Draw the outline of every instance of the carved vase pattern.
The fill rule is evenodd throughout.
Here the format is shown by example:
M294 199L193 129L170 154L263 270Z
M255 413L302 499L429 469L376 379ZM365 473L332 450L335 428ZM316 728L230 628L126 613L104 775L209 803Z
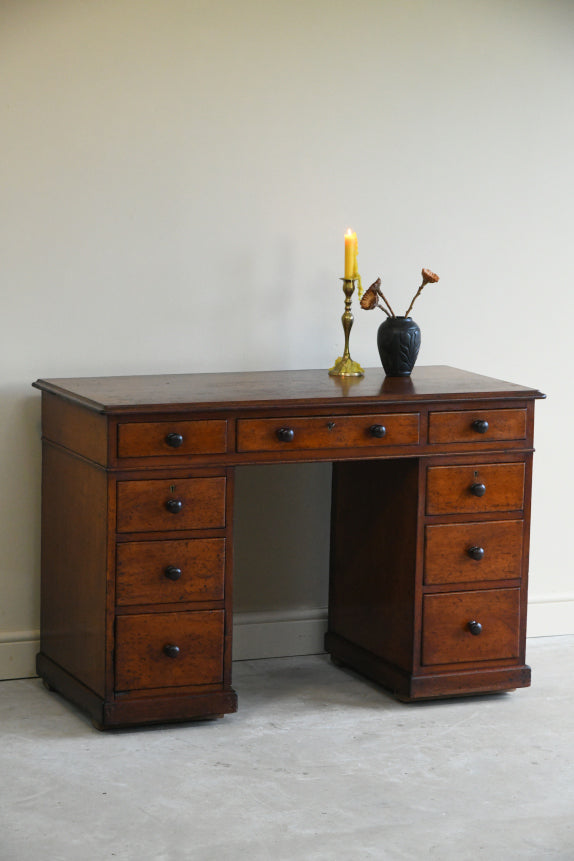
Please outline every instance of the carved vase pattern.
M377 337L377 344L382 364L387 376L406 376L410 375L415 364L421 344L421 334L419 326L409 317L387 317L379 327Z

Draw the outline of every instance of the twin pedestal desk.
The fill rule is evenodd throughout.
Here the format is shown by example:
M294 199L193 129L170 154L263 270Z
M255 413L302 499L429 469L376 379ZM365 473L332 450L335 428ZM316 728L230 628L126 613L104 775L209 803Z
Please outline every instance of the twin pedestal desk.
M419 367L410 378L385 378L382 368L368 370L364 378L332 378L324 370L40 380L43 423L41 648L36 669L45 682L87 711L98 728L198 719L234 712L238 704L231 678L234 466L244 464L329 461L333 463L329 615L325 647L335 660L378 682L404 701L507 690L530 685L530 669L525 663L527 579L534 406L539 391L447 367Z

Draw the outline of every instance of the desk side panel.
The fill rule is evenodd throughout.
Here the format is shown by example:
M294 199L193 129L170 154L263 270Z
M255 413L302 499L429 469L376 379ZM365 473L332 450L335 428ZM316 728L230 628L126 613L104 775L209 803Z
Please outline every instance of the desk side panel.
M41 653L96 693L103 696L105 691L107 556L107 477L105 471L45 441L43 448L42 507L42 586Z
M105 416L48 392L42 392L42 431L44 439L49 440L100 464L106 465L108 461L108 422Z

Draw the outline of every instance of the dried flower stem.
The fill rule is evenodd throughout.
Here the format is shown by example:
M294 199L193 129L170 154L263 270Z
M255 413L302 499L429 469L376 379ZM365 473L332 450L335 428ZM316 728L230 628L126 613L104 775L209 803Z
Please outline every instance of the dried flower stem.
M378 286L377 291L378 295L380 296L385 303L388 309L388 313L383 306L379 305L379 306L383 310L390 316L394 317L396 316L390 304Z
M405 314L405 317L408 317L411 310L416 300L422 291L424 287L426 282L424 279L423 281L411 302Z

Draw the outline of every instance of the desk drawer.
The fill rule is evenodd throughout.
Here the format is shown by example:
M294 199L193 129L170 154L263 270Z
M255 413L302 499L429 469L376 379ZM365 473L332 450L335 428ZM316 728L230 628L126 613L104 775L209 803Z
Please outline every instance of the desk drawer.
M122 423L118 425L118 458L164 456L172 456L225 453L227 446L227 422L223 420L210 420L182 421L175 420L168 422Z
M419 413L380 415L301 417L239 420L237 430L237 451L242 452L351 448L355 447L376 448L403 445L417 445L419 441Z
M464 443L469 442L478 444L491 441L519 440L526 438L526 409L490 409L488 410L431 412L429 416L429 443L433 444L454 443Z
M118 545L116 569L116 602L118 606L138 604L160 604L181 602L223 600L224 591L225 538L131 542Z
M225 501L226 481L225 477L208 477L210 478L135 480L117 482L117 532L136 532L209 528L225 527Z
M517 658L519 654L520 592L518 588L473 591L426 595L424 599L423 612L422 664L429 665ZM471 628L477 631L476 624L481 627L480 633L473 634Z
M428 515L465 513L473 513L520 510L524 503L524 491L525 465L521 463L479 464L464 466L437 466L429 467L427 477L426 511Z
M224 612L219 610L149 614L119 616L116 620L116 687L117 691L190 685L205 685L218 683L222 680L224 639Z
M517 579L521 578L523 534L523 522L519 520L434 525L425 527L425 548L424 581L426 585L435 585L466 582Z

